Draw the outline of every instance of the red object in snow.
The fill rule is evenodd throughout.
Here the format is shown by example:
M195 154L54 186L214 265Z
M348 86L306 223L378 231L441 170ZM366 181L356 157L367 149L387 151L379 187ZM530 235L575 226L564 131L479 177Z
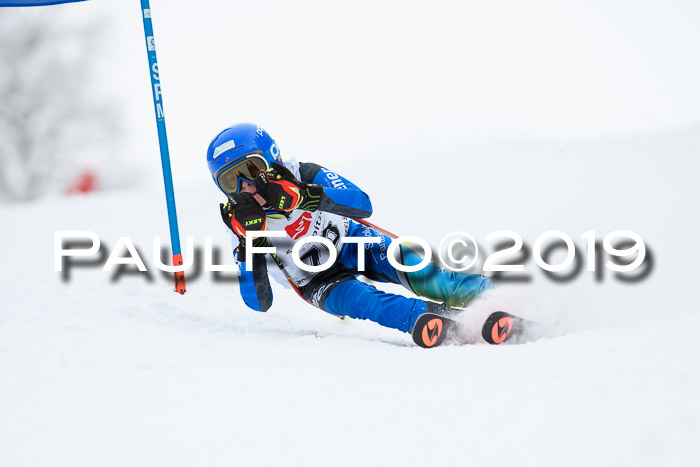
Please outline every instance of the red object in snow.
M89 169L85 169L79 176L77 180L67 189L66 194L87 193L97 190L97 176L93 171Z

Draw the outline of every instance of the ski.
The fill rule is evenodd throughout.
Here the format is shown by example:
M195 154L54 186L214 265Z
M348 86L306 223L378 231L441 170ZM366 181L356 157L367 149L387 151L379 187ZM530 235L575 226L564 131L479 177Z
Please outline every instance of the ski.
M454 336L456 330L460 325L457 321L432 313L425 313L418 318L413 328L412 335L414 342L419 346L425 348L432 348L441 345L449 335Z
M412 332L413 341L419 346L425 348L433 348L447 342L458 345L463 345L469 341L464 337L470 334L463 323L450 318L432 313L425 313L418 318ZM488 316L483 325L481 335L487 343L495 345L506 343L522 343L532 340L526 331L535 326L535 322L501 311L495 311Z
M525 331L532 328L535 323L530 321L503 311L496 311L487 318L482 328L482 336L487 343L495 345L503 343L508 340L512 343L518 343L526 341Z

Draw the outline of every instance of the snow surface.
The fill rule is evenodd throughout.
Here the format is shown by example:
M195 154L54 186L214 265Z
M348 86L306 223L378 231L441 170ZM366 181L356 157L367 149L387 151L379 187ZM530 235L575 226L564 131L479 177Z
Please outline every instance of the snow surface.
M174 295L170 279L128 274L115 283L100 268L72 270L70 283L53 270L55 230L92 230L111 248L121 236L131 236L151 268L152 237L168 237L139 6L118 0L104 0L48 9L2 9L2 15L36 15L48 11L55 21L89 22L109 35L99 54L82 54L97 63L94 91L116 99L126 130L81 155L101 169L101 187L119 186L125 174L141 173L149 191L112 191L86 197L50 198L32 204L0 206L0 466L242 465L263 466L565 465L694 466L700 464L698 261L700 145L698 82L700 62L696 59L698 2L548 2L362 1L351 4L315 1L209 2L202 8L184 0L152 1L181 231L201 246L206 235L225 253L227 240L216 209L220 200L202 159L207 142L224 126L237 121L257 121L274 135L283 153L334 168L371 193L375 211L371 221L397 233L422 236L436 245L445 233L462 229L486 246L484 235L502 229L515 230L530 247L539 234L554 229L567 232L580 247L582 233L594 229L598 236L623 228L640 234L649 247L650 276L628 284L605 270L601 282L583 269L570 282L554 283L526 261L532 282L505 284L473 307L467 319L475 321L492 308L503 308L553 325L556 337L520 346L452 346L427 351L413 346L410 337L368 322L342 321L313 309L288 290L274 286L276 301L266 315L245 309L234 284L216 283L209 274L189 282L186 296Z
M416 174L420 152L403 155L401 168L386 160L367 172L347 160L321 160L365 188L373 197L376 223L401 233L420 235L434 243L451 230L467 230L482 241L485 234L504 228L515 230L530 244L539 233L555 228L568 232L578 244L583 231L595 229L600 235L622 227L638 232L654 251L655 267L646 280L628 285L607 275L599 284L585 271L568 283L554 285L527 263L532 283L504 285L474 308L505 307L556 325L556 337L518 346L452 346L426 350L414 347L409 336L365 321L340 320L306 305L289 290L275 286L275 304L266 315L245 309L234 284L215 283L209 274L190 282L185 296L172 293L172 283L155 272L150 282L142 275L126 275L113 284L100 268L73 269L68 283L54 269L54 230L92 230L111 248L120 236L130 236L152 268L152 236L168 237L162 191L108 192L82 197L48 199L30 205L0 206L0 466L277 465L697 465L700 452L699 319L694 295L697 253L684 242L696 229L698 130L657 136L574 144L534 144L465 148L435 154L430 163L464 176L439 188L446 202L436 206L431 198L416 196L412 205L395 205L396 193L411 197L425 178ZM202 247L205 235L226 252L227 239L217 213L220 196L205 177L199 186L176 185L181 232ZM455 205L466 198L468 207L456 215Z

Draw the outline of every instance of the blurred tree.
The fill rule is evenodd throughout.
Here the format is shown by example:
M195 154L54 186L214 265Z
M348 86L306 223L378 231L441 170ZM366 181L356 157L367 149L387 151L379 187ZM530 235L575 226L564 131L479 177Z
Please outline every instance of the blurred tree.
M99 103L94 87L95 60L103 32L101 21L72 21L64 7L46 7L42 8L0 8L0 199L13 200L32 200L50 192L61 190L61 184L81 169L74 164L89 147L104 139L108 131L117 124L117 119L110 107Z

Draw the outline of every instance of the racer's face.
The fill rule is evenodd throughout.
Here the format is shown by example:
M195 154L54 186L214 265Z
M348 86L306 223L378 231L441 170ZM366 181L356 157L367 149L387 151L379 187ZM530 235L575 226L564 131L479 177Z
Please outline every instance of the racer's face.
M256 188L254 183L249 182L245 180L241 180L241 185L240 192L243 192L252 194L256 200L260 205L260 206L264 206L266 203L263 197L257 193Z

